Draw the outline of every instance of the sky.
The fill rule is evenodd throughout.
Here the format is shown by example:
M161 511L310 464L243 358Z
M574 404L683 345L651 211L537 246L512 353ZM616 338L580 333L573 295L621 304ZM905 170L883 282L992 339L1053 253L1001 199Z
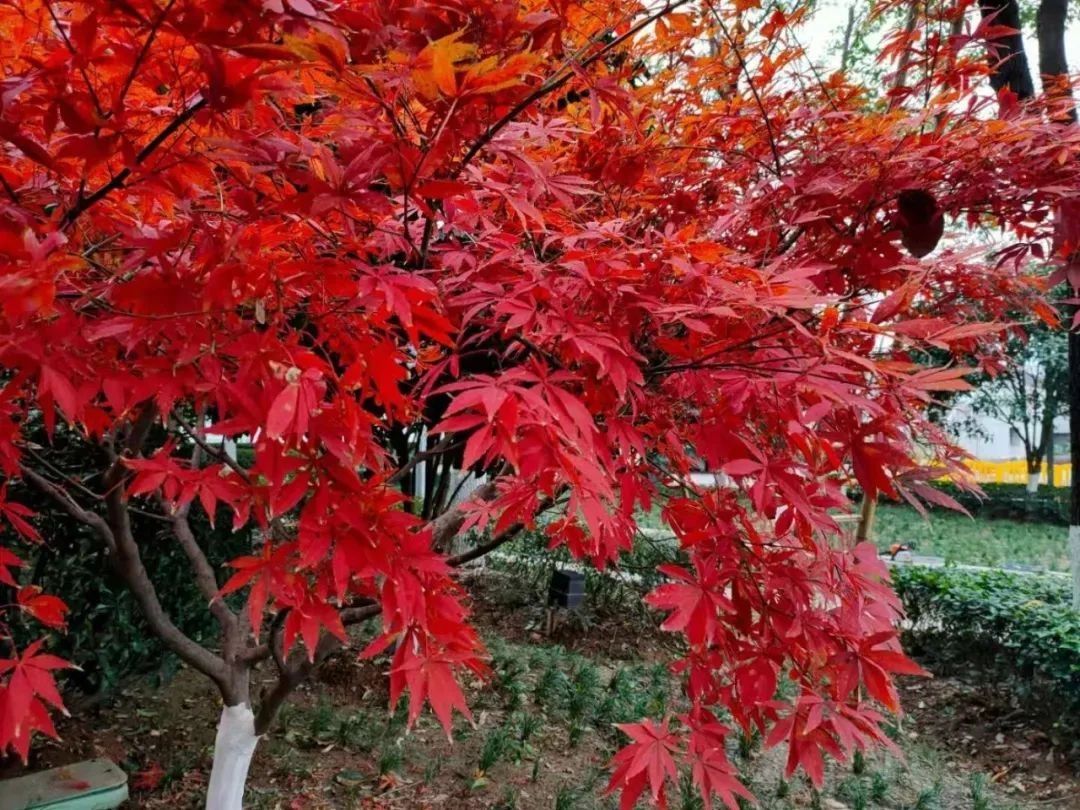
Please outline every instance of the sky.
M829 53L830 47L841 39L852 0L820 0L813 17L805 26L800 35L800 40L817 64L837 68L838 56ZM1073 23L1068 30L1066 37L1066 50L1070 71L1074 74L1080 71L1080 24ZM1025 30L1025 49L1034 73L1037 69L1038 47L1032 26L1030 30ZM860 7L869 6L868 0L859 0ZM1036 87L1039 79L1035 75Z

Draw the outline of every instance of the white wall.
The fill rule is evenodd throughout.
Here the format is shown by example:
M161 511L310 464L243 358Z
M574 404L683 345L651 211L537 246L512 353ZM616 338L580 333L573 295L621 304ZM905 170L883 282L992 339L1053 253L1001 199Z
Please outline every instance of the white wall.
M1001 420L990 416L980 415L973 417L985 436L971 435L958 426L970 415L963 403L958 403L947 419L951 432L959 445L978 460L989 461L1024 460L1025 456L1023 443L1018 437L1014 437L1009 426ZM1068 434L1069 422L1066 416L1055 418L1054 427L1055 434ZM1058 461L1067 461L1059 457Z

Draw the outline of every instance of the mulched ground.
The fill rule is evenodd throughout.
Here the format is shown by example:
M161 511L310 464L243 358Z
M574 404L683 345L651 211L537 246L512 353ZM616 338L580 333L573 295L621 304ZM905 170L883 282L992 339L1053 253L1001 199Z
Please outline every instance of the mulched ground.
M1061 749L1055 747L1047 734L1032 724L1026 711L1016 706L1011 695L991 684L974 682L954 677L940 677L932 679L905 679L901 685L902 704L921 735L939 747L953 762L991 774L989 779L1011 797L1057 802L1059 807L1080 808L1080 785L1075 762L1069 762Z
M520 763L501 762L484 775L477 774L477 763L488 732L502 723L503 714L482 683L466 685L476 727L460 721L453 746L431 717L425 716L413 731L367 753L315 730L321 721L336 728L343 718L374 716L387 704L385 663L361 662L344 653L322 669L317 682L297 693L277 729L261 743L252 768L246 805L250 808L333 808L547 810L554 807L592 810L603 787L610 748L593 732L571 749L565 725L544 725L533 742L540 756ZM870 766L890 779L890 795L874 807L913 808L931 784L940 789L931 810L968 810L974 806L968 792L972 774L987 773L993 809L1080 808L1080 781L1047 736L1031 725L1006 694L952 676L932 679L905 679L901 687L907 714L901 729L901 743L909 755L907 766L875 756ZM217 697L201 678L184 669L163 689L142 681L119 692L115 698L58 723L63 741L38 743L30 767L35 770L98 756L109 757L132 772L133 807L181 809L201 806L218 712ZM564 619L550 638L542 633L545 611L518 581L488 573L469 583L481 632L527 647L544 647L554 643L595 660L606 673L623 662L664 660L673 642L648 616L616 604L607 613ZM800 779L780 799L784 751L754 752L742 765L768 810L810 807L812 793ZM830 768L830 793L821 802L822 810L853 810L847 791L854 783L850 768ZM396 756L390 767L379 768L379 758ZM4 775L13 775L19 767L9 764Z

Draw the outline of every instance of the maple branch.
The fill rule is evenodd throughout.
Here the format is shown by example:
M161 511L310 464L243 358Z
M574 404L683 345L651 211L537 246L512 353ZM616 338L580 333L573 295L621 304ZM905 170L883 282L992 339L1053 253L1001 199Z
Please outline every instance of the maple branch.
M87 496L99 502L104 502L105 496L90 489L73 477L49 462L30 447L23 447L24 452L31 456L48 471L62 479L65 485L74 487ZM163 515L134 507L129 507L133 512L149 519L167 523L171 523L171 519Z
M45 494L54 500L68 514L75 519L95 529L110 550L115 549L115 539L109 526L103 517L94 512L87 510L77 503L71 495L64 489L54 484L31 468L25 465L20 466L23 477Z
M272 651L280 674L274 688L262 698L255 720L255 731L257 735L262 735L269 729L281 707L293 691L301 684L334 652L342 646L342 642L333 635L323 634L312 657L302 656L298 663L290 667L276 651ZM381 606L375 602L360 607L346 608L340 612L342 622L347 625L359 623L377 616L381 611Z
M461 163L450 175L451 179L457 178L465 168L480 151L492 141L497 134L537 101L547 95L563 86L576 75L573 70L560 75L556 74L519 102L484 132L466 153ZM674 0L656 12L644 18L591 56L581 61L579 67L583 69L589 66L606 55L642 30L681 6L685 5L691 0Z
M525 527L521 522L509 527L496 535L490 540L462 553L447 559L447 564L452 567L460 567L476 559L485 556L516 537Z
M311 661L306 656L294 667L286 667L280 670L279 678L271 691L263 696L260 702L259 708L255 718L255 735L260 736L269 729L281 707L292 692L306 680L324 658L316 655L317 661ZM324 640L330 638L337 642L338 640L331 636L323 636ZM319 648L324 645L320 641Z
M247 648L238 658L241 662L252 663L258 663L272 657L280 672L289 668L283 656L277 647L277 635L289 610L283 610L274 617L271 627L271 641ZM379 603L366 599L341 609L339 615L343 625L348 626L357 624L379 615L382 609Z
M20 206L21 202L18 195L4 176L0 173L0 183L9 197L16 206Z
M123 169L109 181L87 196L80 199L62 216L60 228L68 227L83 213L114 190L121 188L132 173L132 166ZM150 155L183 126L198 112L208 104L206 98L201 98L184 110L136 154L133 166L140 166Z
M429 524L432 531L432 549L443 553L466 520L464 509L458 508L447 512L435 519ZM484 501L490 501L495 497L497 490L494 482L490 482L477 488L472 499Z
M565 369L566 365L556 356L544 349L538 346L520 334L510 335L510 339L522 344L526 349L541 357L557 369Z
M784 254L792 248L805 231L805 226L799 225L794 228L791 232L784 237L781 241L772 257L775 258Z
M223 628L228 629L235 625L236 616L219 595L220 588L213 568L194 535L187 516L188 510L184 509L174 516L172 523L173 533L189 560L194 570L196 583L202 593L209 601L209 610Z
M342 642L334 636L327 634L323 635L312 659L303 656L296 665L290 665L276 648L278 631L274 629L269 643L248 650L240 660L254 662L272 656L280 674L277 682L271 691L262 698L255 720L256 735L261 735L269 729L281 707L295 689L306 680L328 656L342 646ZM446 562L453 567L459 567L470 561L485 555L517 536L525 527L519 523L509 527L488 542L457 556L449 558ZM351 606L340 610L339 615L343 624L349 626L367 621L381 614L382 607L379 603L370 601L366 604ZM448 532L451 538L464 521L463 509L449 514L455 518L443 522L440 531L444 538ZM555 500L547 499L538 510L538 514L550 507ZM494 493L494 483L481 488ZM274 623L280 627L283 612Z
M173 6L176 0L168 0L167 4L159 13L153 22L147 37L135 60L117 99L116 106L118 110L122 105L124 100L134 81L143 61L146 57L160 27L163 23L165 18Z
M272 657L279 672L279 677L273 688L261 699L255 722L255 733L261 735L269 729L281 707L293 691L306 680L328 656L342 646L342 642L333 635L324 633L312 658L303 657L291 666L277 647L279 631L287 610L275 617L269 642L246 650L239 660L246 663L252 663ZM484 544L447 560L450 567L459 567L490 552L514 538L524 529L524 524L518 523L506 529ZM365 603L352 605L339 611L340 619L346 627L373 619L382 612L382 605L366 599ZM436 542L446 542L455 535L464 521L464 510L459 508L433 521L433 537ZM477 490L481 499L489 500L495 493L495 483L490 483ZM543 512L555 503L555 499L545 499L536 513Z
M235 472L248 484L252 483L249 474L238 462L221 449L209 444L198 432L193 426L188 423L174 410L171 414L173 418L190 438L205 452L223 463Z
M368 87L376 101L383 109L387 114L391 122L398 137L405 139L407 134L404 127L398 119L392 107L381 95L377 85L370 77L364 77L364 82Z
M57 486L24 464L21 468L23 477L55 501L69 515L94 529L106 544L115 567L134 597L152 630L185 662L207 675L221 685L225 682L225 662L185 635L168 617L158 598L152 582L142 563L138 548L131 531L130 519L121 486L111 486L106 501L109 512L108 520L78 504L67 491ZM113 470L123 470L122 466L114 465Z
M44 4L69 53L78 60L78 53L70 39L68 33L54 11L51 3L47 0ZM107 117L102 107L98 96L84 65L80 63L77 68L82 76L99 118L103 119Z
M104 496L90 489L73 477L65 473L34 450L32 447L26 446L22 450L32 457L38 463L48 471L64 480L64 484L72 486L96 501L104 501Z
M115 567L131 592L149 626L166 645L184 661L216 682L226 698L230 695L230 683L225 661L193 640L174 624L161 604L152 581L142 561L138 545L133 534L123 487L112 487L107 499L108 519L115 543L112 555Z
M186 635L170 618L159 600L154 584L142 561L138 544L134 536L124 482L127 470L123 462L124 455L107 448L113 460L105 476L107 525L114 542L110 547L110 555L115 569L133 596L150 628L181 660L207 676L217 684L227 702L236 697L237 687L226 661ZM132 454L139 452L156 417L156 407L152 401L146 401L130 426L123 453Z
M371 603L361 606L355 606L343 609L339 614L344 625L349 626L363 622L380 614L382 609L381 605L372 601Z
M749 87L762 116L765 125L774 162L777 177L782 176L782 165L775 135L770 118L756 87L753 82L753 78L743 56L718 12L710 1L706 0L705 4L715 18L738 61L741 69L747 80Z
M414 454L408 462L387 479L387 484L397 484L413 469L421 462L431 458L439 456L453 448L454 444L452 434L447 434L433 447L428 450Z
M516 537L526 526L522 523L516 523L500 532L486 542L478 545L472 549L447 559L447 564L452 567L460 567L478 558L485 556ZM537 516L551 508L557 503L557 498L566 491L567 487L561 487L555 496L543 499L538 506L534 514Z

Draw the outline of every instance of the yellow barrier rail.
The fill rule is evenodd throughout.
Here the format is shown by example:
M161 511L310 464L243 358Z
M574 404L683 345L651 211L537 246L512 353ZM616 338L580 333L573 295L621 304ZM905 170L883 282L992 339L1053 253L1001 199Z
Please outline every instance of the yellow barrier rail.
M967 462L974 475L979 483L999 483L1026 484L1028 479L1026 462L1021 460L1015 461L987 461L974 460ZM1065 487L1071 485L1072 469L1070 463L1054 463L1054 487ZM1045 463L1040 476L1040 484L1045 486L1048 482L1048 476Z

